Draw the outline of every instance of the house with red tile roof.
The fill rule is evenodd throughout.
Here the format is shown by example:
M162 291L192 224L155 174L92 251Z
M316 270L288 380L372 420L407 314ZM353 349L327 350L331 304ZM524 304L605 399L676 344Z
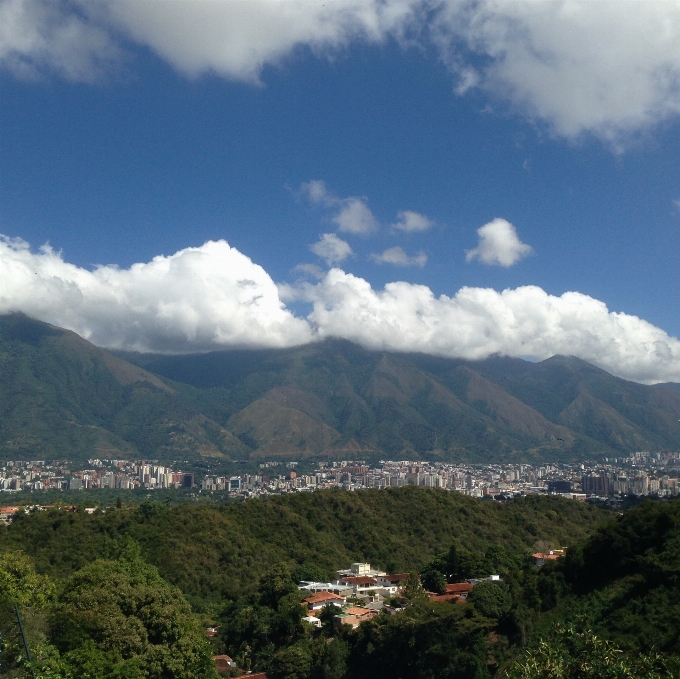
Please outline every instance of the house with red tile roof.
M229 655L216 655L212 657L217 671L228 671L235 668L236 664Z
M343 587L351 588L356 595L370 590L379 588L378 582L374 577L368 576L343 576L338 579L338 584Z
M556 553L552 550L548 552L539 552L532 555L534 559L534 563L536 567L542 567L545 563L549 561L553 561L558 559L563 555Z
M307 606L308 611L316 611L320 610L329 604L341 607L346 603L345 597L328 591L323 591L312 594L301 603Z
M402 573L398 574L379 576L376 578L379 586L393 594L396 594L397 592L409 576L409 573Z
M458 602L462 602L466 601L458 594L452 593L438 594L430 593L429 596L430 601L437 602L451 602L449 601Z
M447 584L446 589L446 594L457 595L462 599L466 599L469 593L474 588L473 584L466 582L459 583L455 583Z
M18 506L7 506L3 507L0 507L0 523L9 524L11 520L19 511L20 507Z
M336 629L340 629L344 625L349 625L354 629L358 627L362 622L369 620L378 615L378 611L376 610L360 607L350 607L338 615L334 616L333 620L333 624Z

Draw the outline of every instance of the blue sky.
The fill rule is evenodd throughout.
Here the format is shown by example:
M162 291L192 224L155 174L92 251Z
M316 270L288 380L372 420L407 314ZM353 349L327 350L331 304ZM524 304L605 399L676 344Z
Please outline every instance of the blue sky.
M0 45L0 230L11 241L7 241L0 303L5 310L20 310L73 329L102 345L149 350L185 351L234 346L280 346L338 333L369 346L478 357L496 352L540 358L569 350L624 376L642 381L680 380L680 103L672 79L664 84L661 71L680 77L680 13L654 5L643 18L599 11L575 21L550 11L485 16L491 27L458 32L446 16L466 3L335 1L332 13L303 26L304 2L289 1L295 33L288 39L277 21L278 2L252 3L267 11L239 17L205 14L208 3L186 3L186 26L168 20L168 3L120 3L123 8L95 14L76 1L53 5L27 0L1 6L23 38ZM261 323L230 310L229 287L245 263L213 262L223 307L204 306L212 288L185 287L183 306L226 317L220 325L162 314L163 298L134 303L145 283L116 282L97 265L115 265L119 275L132 265L222 240L264 270L261 294L293 329L271 332L266 318L250 336L237 324ZM547 298L507 302L493 312L497 343L446 341L462 323L458 316L436 337L448 313L424 298L414 306L406 299L416 287L401 288L390 312L380 291L395 280L428 287L434 299L455 297L461 288L520 291L535 285ZM378 325L397 319L385 337L371 323L344 330L363 308L355 281L368 284ZM508 21L521 23L535 47L552 50L552 57L530 62L517 33L497 37ZM352 203L374 220L369 233L356 233L338 217ZM346 244L325 259L310 249L324 234ZM337 298L345 279L330 281L325 273L331 264L352 276L350 297ZM403 210L420 214L422 230L406 231L395 227ZM411 313L418 318L431 313L425 341L416 326L399 325ZM517 324L534 325L546 340L517 339ZM109 294L121 304L113 320L99 311ZM569 291L605 304L606 310L579 297L575 307L561 299ZM477 300L469 330L487 315L486 302ZM657 50L628 46L631 30ZM32 293L26 291L26 272L32 269L40 282ZM310 181L323 182L324 197L311 200ZM672 29L662 42L653 30L662 19ZM612 31L599 52L595 44L608 21ZM481 250L479 229L490 222L489 239ZM384 17L391 4L404 14L399 20ZM71 20L79 27L64 38L60 31ZM402 332L413 337L402 345L389 337ZM135 335L141 312L150 329ZM629 316L646 320L654 329L636 326ZM97 270L107 281L86 282ZM510 308L513 330L502 326ZM506 262L499 261L498 247L506 247ZM323 316L335 303L338 317ZM523 316L542 306L539 318ZM364 14L378 16L378 29ZM620 67L611 68L618 49ZM55 251L38 250L47 241Z

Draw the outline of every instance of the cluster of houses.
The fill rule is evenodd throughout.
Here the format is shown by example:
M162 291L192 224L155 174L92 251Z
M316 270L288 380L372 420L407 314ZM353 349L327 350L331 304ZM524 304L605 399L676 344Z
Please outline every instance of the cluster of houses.
M321 582L305 581L299 583L299 590L311 593L302 603L306 608L305 622L321 628L321 620L318 615L328 604L337 607L338 611L333 617L333 625L337 630L347 625L353 628L383 612L393 614L403 609L389 605L389 600L398 596L409 576L409 573L390 574L373 568L367 563L353 563L349 569L337 571L338 578L332 582L325 583ZM464 601L477 583L483 580L500 580L499 575L492 575L487 578L469 580L464 582L448 584L445 594L426 592L431 601Z
M321 612L329 605L337 609L332 619L334 628L339 630L348 627L355 629L363 622L370 620L382 612L392 615L405 609L390 604L392 599L400 595L409 577L408 573L389 574L383 571L371 568L370 563L352 563L351 568L336 571L338 578L331 582L302 581L297 585L300 592L309 594L301 603L305 608L304 622L318 628L322 627ZM447 584L445 593L424 592L432 602L464 602L477 584L484 581L501 581L500 575L490 575L485 578L473 578L461 582ZM536 566L541 567L548 561L555 560L565 555L565 549L555 549L533 554ZM228 655L220 655L213 658L219 671L228 671L236 668L236 663ZM265 673L244 675L238 679L266 678ZM213 627L206 630L206 636L215 637L219 628Z
M331 582L301 581L298 586L300 591L309 594L301 603L305 608L304 622L320 628L323 624L319 615L326 606L335 606L338 612L333 616L333 627L338 630L348 626L355 630L361 623L373 618L381 612L394 614L403 609L388 604L389 600L399 595L409 577L409 573L390 574L373 568L367 563L353 563L349 569L336 571L338 578ZM426 592L431 601L464 601L475 585L484 580L501 580L499 575L491 575L486 578L468 580L464 582L448 584L444 594ZM218 670L222 672L236 669L236 663L228 655L215 655L213 659ZM262 673L245 675L236 679L266 679L266 675ZM206 628L206 636L213 637L217 635L219 627Z

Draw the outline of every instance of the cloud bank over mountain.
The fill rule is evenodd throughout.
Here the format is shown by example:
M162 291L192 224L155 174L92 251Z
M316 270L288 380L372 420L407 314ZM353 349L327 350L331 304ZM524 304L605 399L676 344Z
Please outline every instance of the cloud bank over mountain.
M300 47L307 47L319 57L332 56L356 43L381 44L392 38L406 47L434 45L453 74L458 95L478 88L532 119L545 122L554 134L574 139L586 131L617 145L627 136L680 113L680 5L676 2L605 2L499 2L495 0L315 0L234 0L154 2L150 0L104 0L94 3L83 0L55 3L48 0L4 0L0 6L0 64L20 76L29 77L52 71L72 81L91 82L126 63L126 40L145 46L189 77L209 73L258 84L263 67L291 59Z
M102 347L147 351L184 353L238 347L288 347L330 337L345 338L369 348L479 359L495 354L543 359L555 354L576 355L626 379L649 383L680 380L680 341L638 317L609 311L603 302L574 291L556 297L533 285L500 292L491 289L464 287L452 296L436 296L428 287L404 282L388 283L383 290L374 290L366 280L333 268L316 284L276 285L266 271L224 241L211 242L123 269L104 265L91 271L66 263L61 254L45 245L35 254L23 240L0 239L0 313L18 311L72 330ZM312 310L305 319L295 315L285 305L292 301L311 303Z
M128 269L120 269L114 266L102 266L90 271L69 264L49 246L44 246L35 255L24 241L3 239L0 243L0 312L22 311L31 316L72 330L99 346L142 351L179 352L202 351L224 347L283 347L312 341L313 334L307 321L295 317L280 300L277 287L264 270L224 241L208 242L198 248L187 248L168 257L157 256L151 262L135 264Z

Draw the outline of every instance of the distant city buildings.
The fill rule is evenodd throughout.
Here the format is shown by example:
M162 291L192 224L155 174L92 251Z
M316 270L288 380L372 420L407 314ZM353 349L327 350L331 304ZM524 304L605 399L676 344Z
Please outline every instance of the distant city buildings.
M336 488L348 491L401 487L411 485L443 489L475 497L505 500L518 495L542 493L555 494L581 500L593 497L636 495L674 496L680 494L680 452L659 453L637 452L628 457L611 459L604 458L604 462L477 465L419 461L381 461L376 467L354 460L320 463L309 472L297 471L299 462L261 462L259 473L223 476L207 475L198 481L193 473L180 471L148 461L108 460L90 459L85 470L70 462L21 461L5 463L0 469L0 491L22 491L101 489L194 489L198 492L222 492L234 497L249 497L314 491L319 489ZM283 468L284 473L273 473Z

